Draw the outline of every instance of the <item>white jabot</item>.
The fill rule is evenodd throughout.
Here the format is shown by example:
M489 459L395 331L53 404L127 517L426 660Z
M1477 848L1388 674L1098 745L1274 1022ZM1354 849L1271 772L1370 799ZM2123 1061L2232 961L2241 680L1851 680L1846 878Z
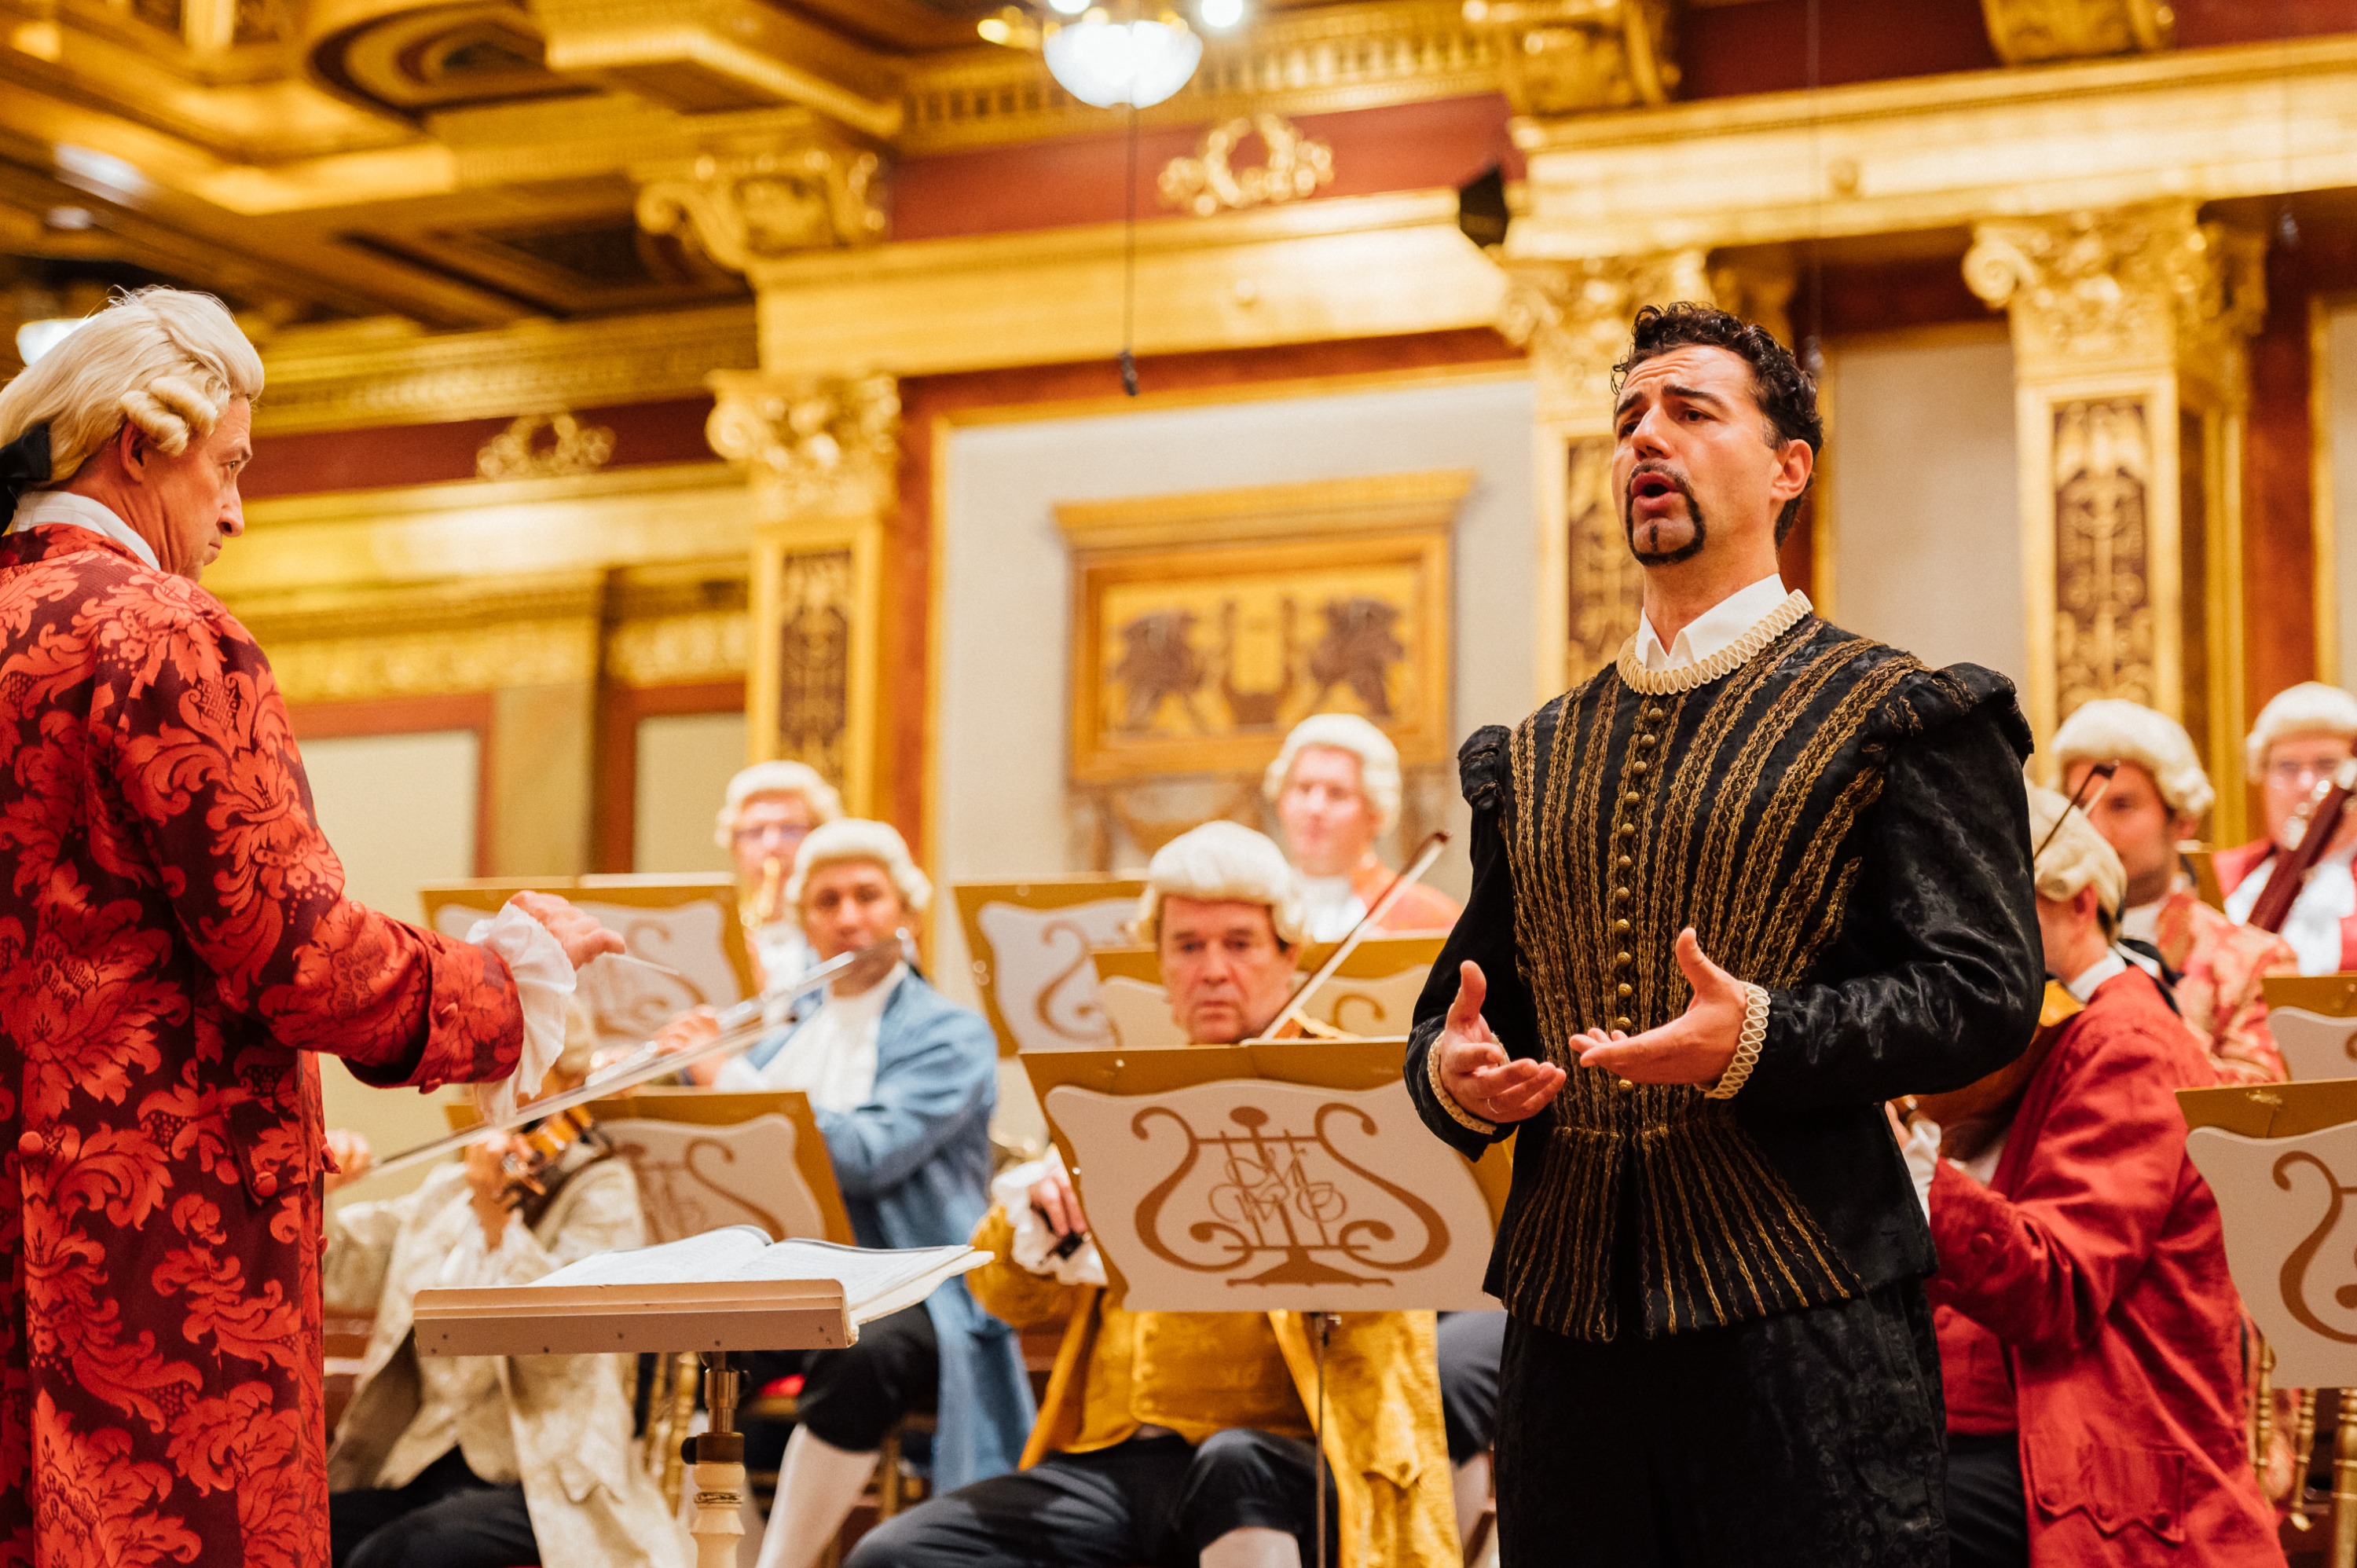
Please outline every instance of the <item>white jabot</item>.
M757 1070L738 1058L725 1066L716 1086L724 1089L801 1090L816 1108L845 1113L856 1109L872 1098L877 1072L880 1021L889 1000L909 972L900 963L884 981L852 997L829 992L823 1006L788 1037L773 1058Z
M1680 631L1669 649L1664 650L1649 618L1641 615L1635 655L1644 670L1667 671L1703 661L1734 643L1780 607L1789 596L1780 576L1770 575L1724 598Z
M2064 983L2065 988L2074 998L2083 1003L2087 1003L2101 985L2128 970L2127 960L2116 950L2107 950L2103 958Z
M1303 876L1299 877L1310 940L1318 942L1337 941L1348 934L1368 910L1347 875L1329 877Z
M2279 933L2294 951L2302 975L2331 974L2341 970L2341 921L2357 911L2357 878L2352 878L2351 851L2328 854L2314 868L2297 897ZM2224 900L2224 912L2237 923L2245 922L2272 873L2274 862L2272 854L2243 878Z
M2120 929L2122 936L2150 943L2157 943L2158 920L2160 911L2167 900L2165 897L2149 903L2130 907L2123 911L2120 921Z
M67 491L36 490L20 495L7 532L13 532L45 524L65 524L97 532L124 545L151 568L161 570L154 547L109 507L88 498Z

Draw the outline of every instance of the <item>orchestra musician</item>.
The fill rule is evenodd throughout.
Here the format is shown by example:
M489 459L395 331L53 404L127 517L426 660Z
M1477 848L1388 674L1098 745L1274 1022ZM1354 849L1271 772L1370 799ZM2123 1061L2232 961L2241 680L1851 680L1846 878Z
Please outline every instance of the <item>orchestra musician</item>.
M2260 785L2266 835L2253 843L2218 852L2212 860L2229 918L2248 919L2280 850L2287 849L2303 808L2357 742L2357 697L2338 687L2310 681L2287 688L2261 709L2245 745L2250 778ZM2357 850L2357 812L2348 812L2298 894L2279 933L2296 954L2300 973L2314 975L2357 969L2357 877L2352 877L2352 856Z
M1066 1326L1044 1408L1017 1473L966 1487L885 1521L860 1542L845 1568L1083 1568L1110 1563L1200 1563L1202 1568L1295 1568L1316 1560L1311 1408L1316 1398L1316 1356L1302 1315L1135 1313L1105 1301L1103 1272L1072 1187L1054 1156L1005 1172L993 1186L996 1203L973 1237L995 1262L967 1277L984 1305L1021 1327ZM1429 1312L1342 1314L1329 1349L1325 1444L1337 1562L1353 1568L1409 1568L1458 1562ZM1297 885L1280 851L1259 832L1217 821L1177 837L1152 857L1136 931L1157 947L1175 1020L1196 1043L1232 1043L1265 1030L1286 1003L1305 929Z
M726 1090L794 1089L807 1094L860 1246L907 1248L963 1243L985 1211L993 1158L988 1129L996 1092L996 1038L981 1015L948 1002L905 961L871 984L845 975L807 1018L772 1030L742 1057L690 1069L699 1080ZM1033 1410L1017 1343L1006 1325L977 1307L962 1281L951 1280L921 1305L864 1325L856 1344L841 1350L777 1352L747 1359L755 1388L797 1374L803 1380L759 1558L761 1568L808 1568L831 1544L874 1473L884 1435L912 1410L938 1411L931 1466L935 1486L945 1490L1013 1467ZM894 939L915 925L932 892L898 832L886 822L843 818L814 829L802 842L781 895L820 962ZM711 1015L698 1012L668 1029L664 1043L683 1048L713 1036Z
M2117 764L2107 786L2083 808L2088 819L2118 855L2127 878L2119 924L2123 940L2146 944L2169 972L2171 995L2183 1020L2202 1040L2222 1082L2281 1082L2287 1073L2267 1023L2263 981L2266 975L2298 973L2298 957L2278 936L2235 922L2200 900L2178 845L2194 837L2215 796L2189 736L2179 722L2151 708L2121 699L2096 699L2080 705L2056 732L2051 746L2065 798L2077 795L2093 768L2107 762Z
M735 773L727 785L716 824L716 842L729 853L738 892L740 917L747 929L763 990L796 980L817 961L784 895L784 885L802 843L813 830L844 816L840 795L815 769L799 760L773 759L749 765Z
M629 1162L615 1157L593 1127L544 1165L520 1135L490 1133L403 1197L345 1205L331 1217L322 1277L329 1310L375 1318L359 1380L328 1453L332 1568L511 1568L534 1563L608 1564L615 1568L681 1568L683 1544L660 1492L632 1453L633 1411L614 1356L446 1357L419 1355L411 1322L420 1289L524 1284L584 1257L647 1244L639 1187ZM565 1051L545 1081L548 1093L576 1087L588 1071L597 1032L578 1003L569 1012ZM366 1147L347 1136L346 1179L366 1168Z
M1310 941L1335 941L1343 938L1383 895L1394 876L1377 854L1376 843L1398 822L1404 782L1396 747L1376 725L1355 714L1329 713L1308 716L1292 729L1264 775L1263 789L1276 815L1301 885ZM1417 883L1407 889L1380 923L1384 932L1447 930L1456 920L1459 908L1440 891Z
M240 489L263 363L225 308L210 296L156 287L118 297L0 392L0 834L13 874L0 892L1 1144L13 1165L0 1216L0 1266L16 1280L0 1326L0 1557L40 1563L321 1563L329 1555L317 1271L323 1231L320 1052L374 1086L486 1083L495 1110L536 1085L559 1052L575 967L622 943L564 900L524 894L463 942L385 917L346 897L343 868L319 829L279 687L256 640L199 582L207 565L244 531Z
M1925 1568L1945 1562L1937 1357L1921 1282L1935 1266L1930 1237L1883 1120L1883 1100L1970 1083L2020 1054L2037 1026L2041 989L2020 768L2031 740L2007 681L1969 664L1940 669L1828 625L1781 581L1776 548L1796 520L1823 435L1813 381L1771 335L1721 310L1684 304L1640 311L1617 384L1613 496L1643 580L1641 621L1616 660L1515 727L1478 730L1459 753L1474 872L1469 900L1417 1006L1405 1077L1427 1126L1468 1158L1514 1134L1512 1184L1488 1281L1508 1308L1496 1445L1501 1559L1508 1568L1555 1563L1571 1540L1592 1564Z
M2030 789L2032 843L2053 836L2037 861L2037 906L2045 966L2080 1004L2028 1080L2008 1124L1964 1162L1943 1156L1940 1127L1918 1119L1903 1143L1942 1262L1931 1282L1950 1435L1946 1511L1954 1568L2153 1568L2190 1560L2221 1566L2281 1564L2274 1512L2262 1496L2245 1450L2240 1301L2228 1273L2218 1207L2190 1159L2175 1090L2214 1083L2212 1065L2165 1002L2158 982L2113 945L2127 875L2112 847L2062 796Z

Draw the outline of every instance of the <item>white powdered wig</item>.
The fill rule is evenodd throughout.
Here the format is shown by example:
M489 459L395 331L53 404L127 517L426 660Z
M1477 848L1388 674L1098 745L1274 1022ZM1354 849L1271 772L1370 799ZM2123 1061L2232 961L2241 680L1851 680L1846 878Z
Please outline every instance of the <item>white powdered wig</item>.
M845 811L839 793L813 768L795 760L770 760L749 765L732 776L716 819L716 842L722 848L731 847L738 815L748 800L769 795L791 795L802 799L819 825L841 820Z
M933 892L931 882L915 865L901 835L890 824L871 820L837 818L813 830L802 843L783 892L786 908L801 910L807 879L816 869L833 864L856 861L873 863L885 871L911 915L923 912Z
M2142 704L2120 699L2094 699L2083 704L2059 727L2050 745L2060 768L2066 770L2074 762L2124 761L2140 766L2152 775L2162 800L2172 812L2198 818L2209 810L2216 795L2186 730L2178 721Z
M2116 853L2082 811L2059 792L2032 784L2028 787L2031 845L2046 844L2035 865L2035 890L2040 896L2058 902L2070 900L2091 884L2095 887L2108 929L2116 923L2126 891L2125 871Z
M52 485L66 482L130 421L168 456L183 454L191 437L208 435L234 399L258 397L265 379L260 357L220 301L207 295L157 286L119 295L0 391L0 444L13 441L36 424L48 424Z
M1396 747L1379 727L1361 716L1346 714L1318 714L1304 719L1287 735L1280 752L1265 771L1264 796L1273 804L1283 792L1297 757L1306 746L1326 746L1350 753L1359 759L1361 769L1361 788L1376 817L1378 834L1389 832L1399 817L1402 790L1401 767Z
M2318 736L2357 738L2357 698L2341 688L2318 682L2305 682L2285 689L2267 703L2255 720L2246 743L2248 776L2255 781L2264 776L2269 750L2280 741L2296 737Z
M1275 934L1287 946L1298 945L1308 935L1308 922L1298 881L1281 850L1265 835L1233 822L1220 820L1202 824L1167 843L1149 862L1146 889L1132 929L1143 942L1158 945L1158 919L1163 900L1175 897L1207 902L1248 902L1267 905Z

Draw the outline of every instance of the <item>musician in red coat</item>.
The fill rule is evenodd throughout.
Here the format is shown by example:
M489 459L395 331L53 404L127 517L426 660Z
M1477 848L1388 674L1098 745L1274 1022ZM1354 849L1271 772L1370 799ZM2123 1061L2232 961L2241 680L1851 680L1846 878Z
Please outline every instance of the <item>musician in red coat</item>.
M2357 697L2338 687L2309 681L2279 692L2260 712L2245 746L2250 776L2257 785L2267 831L2265 838L2216 853L2212 865L2224 897L2224 912L2234 921L2247 920L2272 872L2278 849L2287 843L2295 816L2357 745ZM2357 852L2357 812L2347 813L2292 905L2279 932L2297 956L2299 972L2313 975L2357 969L2357 877L2352 877L2352 852Z
M537 1077L558 1050L573 965L620 944L560 899L503 914L482 945L453 941L382 917L343 897L341 868L320 832L271 667L248 634L196 578L242 523L237 488L263 367L219 302L167 289L120 299L0 392L0 491L11 523L0 556L0 1260L9 1282L0 1317L0 1562L53 1568L313 1568L329 1558L321 1375L322 1129L316 1051L340 1056L363 1081L386 1086Z
M2151 977L2112 947L2124 875L2111 848L2075 809L2038 862L2038 904L2048 966L2083 1004L2030 1078L2009 1127L1968 1164L1937 1156L1939 1131L1919 1121L1907 1147L1927 1208L1941 1266L1931 1285L1951 1435L1948 1509L1953 1568L2281 1564L2273 1519L2246 1459L2238 1300L2228 1273L2216 1203L2188 1159L2174 1090L2214 1084L2216 1074ZM2061 796L2033 789L2032 843L2043 841L2063 811Z

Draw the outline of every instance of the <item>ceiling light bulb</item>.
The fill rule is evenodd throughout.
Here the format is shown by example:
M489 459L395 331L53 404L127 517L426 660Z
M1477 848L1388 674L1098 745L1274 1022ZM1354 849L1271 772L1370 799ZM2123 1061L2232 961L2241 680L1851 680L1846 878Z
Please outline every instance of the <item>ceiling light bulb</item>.
M1233 27L1242 19L1243 9L1243 0L1200 0L1199 17L1207 28L1224 29Z
M1093 0L1049 0L1050 6L1060 14L1069 16L1077 16L1087 10Z
M1046 38L1043 50L1051 75L1068 92L1083 102L1101 108L1130 104L1142 109L1158 104L1179 91L1192 77L1201 58L1202 40L1177 18L1114 23L1094 10L1080 22L1060 27Z
M16 334L16 343L19 358L28 368L86 323L84 318L45 318L27 321L19 326Z

